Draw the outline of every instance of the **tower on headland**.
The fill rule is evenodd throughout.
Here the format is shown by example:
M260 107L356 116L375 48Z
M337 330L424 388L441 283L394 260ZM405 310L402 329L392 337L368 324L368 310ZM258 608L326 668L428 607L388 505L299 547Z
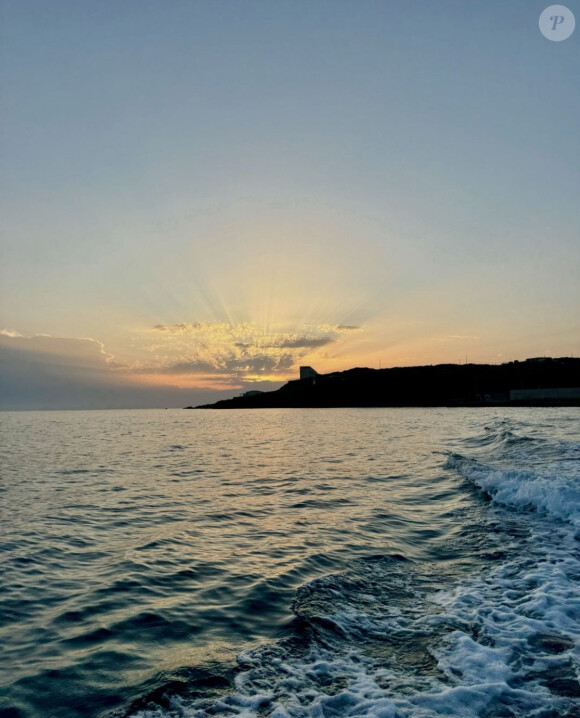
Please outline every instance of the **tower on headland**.
M309 366L300 366L300 380L307 380L305 379L314 380L318 376L318 372Z

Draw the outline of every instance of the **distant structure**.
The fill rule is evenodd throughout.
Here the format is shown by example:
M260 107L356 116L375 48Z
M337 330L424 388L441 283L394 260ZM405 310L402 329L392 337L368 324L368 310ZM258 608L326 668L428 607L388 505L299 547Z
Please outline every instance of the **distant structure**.
M510 402L575 402L580 401L580 388L574 387L572 388L554 388L526 389L510 390L509 395Z
M315 383L316 377L318 376L318 372L309 366L300 366L300 380L312 380L312 383Z
M242 397L252 397L257 396L264 393L263 391L255 390L250 390L245 392L240 395Z

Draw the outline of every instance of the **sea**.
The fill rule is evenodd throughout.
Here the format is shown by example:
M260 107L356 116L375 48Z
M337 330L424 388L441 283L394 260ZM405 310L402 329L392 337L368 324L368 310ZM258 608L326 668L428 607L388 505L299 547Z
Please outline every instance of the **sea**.
M3 718L329 718L354 717L399 718L558 718L580 716L580 552L580 408L350 408L322 409L3 412L2 416L0 523L0 713Z

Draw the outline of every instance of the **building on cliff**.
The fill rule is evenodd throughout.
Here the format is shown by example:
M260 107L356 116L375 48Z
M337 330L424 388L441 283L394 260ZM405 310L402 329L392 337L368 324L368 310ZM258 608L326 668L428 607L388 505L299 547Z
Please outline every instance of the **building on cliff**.
M312 383L316 383L316 377L319 377L318 372L309 366L300 366L299 373L300 380L312 380Z

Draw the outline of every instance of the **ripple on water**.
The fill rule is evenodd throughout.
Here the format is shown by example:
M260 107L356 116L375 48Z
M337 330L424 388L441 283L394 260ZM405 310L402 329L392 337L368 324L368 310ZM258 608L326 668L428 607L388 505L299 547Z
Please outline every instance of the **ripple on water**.
M574 567L566 521L574 494L570 483L579 449L571 414L516 410L498 420L495 410L346 410L237 413L108 412L10 417L8 478L3 495L12 515L2 538L4 582L0 634L8 665L2 674L10 705L25 718L52 712L64 718L101 718L112 711L144 710L151 699L172 715L274 715L278 718L330 715L466 716L567 715L578 686L571 671L575 639ZM547 475L559 478L558 492L543 491Z

